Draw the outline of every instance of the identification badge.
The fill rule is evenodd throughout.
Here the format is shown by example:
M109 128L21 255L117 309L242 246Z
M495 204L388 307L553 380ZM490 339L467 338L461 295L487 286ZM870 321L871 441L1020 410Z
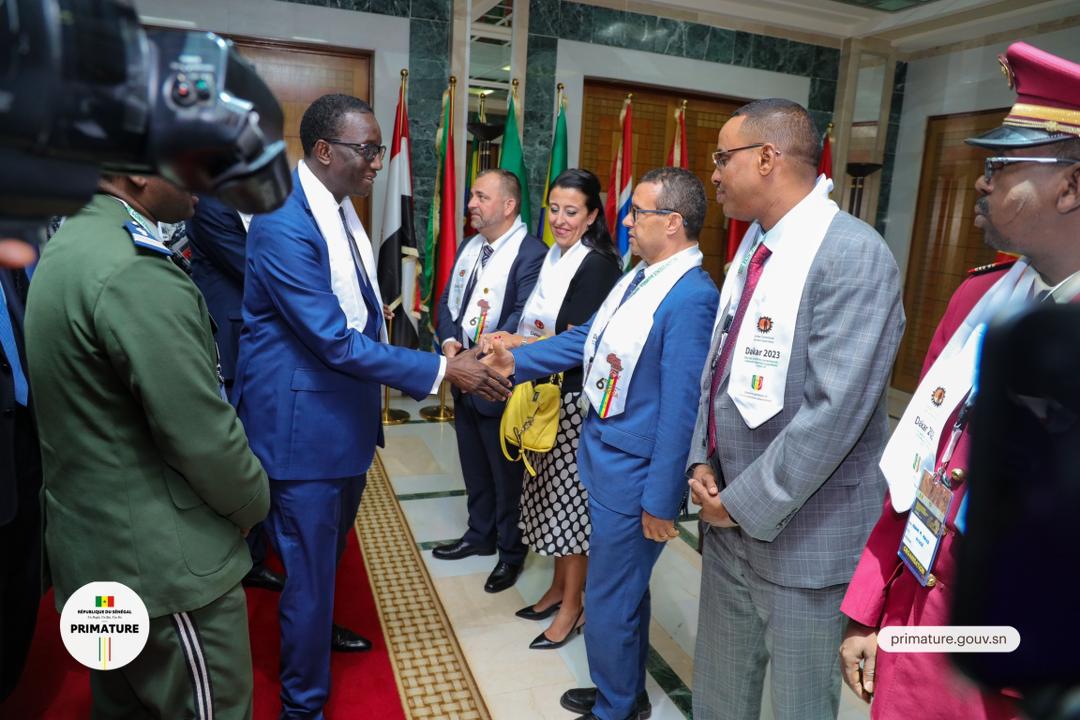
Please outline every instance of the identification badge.
M903 562L916 577L922 586L926 587L946 528L946 521L953 498L953 491L935 478L932 473L924 471L910 511L898 554Z

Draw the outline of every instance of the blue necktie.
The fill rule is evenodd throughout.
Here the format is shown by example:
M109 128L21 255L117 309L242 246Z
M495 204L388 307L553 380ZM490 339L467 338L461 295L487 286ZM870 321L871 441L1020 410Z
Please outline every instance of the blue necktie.
M7 299L1 286L0 289L0 340L0 344L12 370L15 398L18 403L25 407L28 401L28 383L23 370L14 332L14 327L8 310Z
M357 246L355 238L349 227L343 207L339 207L339 212L349 243L351 253L353 257L361 287L362 296L368 308L368 319L362 334L378 340L382 319L382 309L381 302L374 298L375 293L368 276Z
M619 307L627 301L636 289L638 285L642 282L645 276L645 269L641 268L636 274L627 288L620 302Z

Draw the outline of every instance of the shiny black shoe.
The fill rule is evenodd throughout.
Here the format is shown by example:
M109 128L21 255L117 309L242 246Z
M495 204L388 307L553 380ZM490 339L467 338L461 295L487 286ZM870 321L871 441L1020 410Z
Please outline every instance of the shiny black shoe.
M463 539L454 542L434 547L432 553L434 558L442 560L452 560L461 559L472 556L488 556L496 554L494 549L484 549L470 543Z
M332 627L332 650L339 652L358 652L370 650L372 646L371 641L340 625L334 624Z
M523 566L511 564L501 560L495 567L488 577L484 587L485 591L489 593L497 593L505 590L513 586L521 573Z
M541 611L535 610L535 605L531 605L521 609L514 614L518 617L529 620L541 620L546 619L557 613L561 606L561 601Z
M594 687L588 688L575 688L564 692L560 699L560 704L563 708L573 712L581 713L584 718L594 717L591 712L596 700L598 690ZM634 710L630 720L648 720L651 716L651 703L646 692L643 691L638 697Z
M574 625L568 633L560 640L556 641L551 639L547 636L545 631L536 637L529 645L529 649L557 649L562 647L571 639L576 635L581 634L585 623L578 624L584 612L583 607L575 620Z
M242 580L243 587L259 588L279 592L283 591L285 580L285 575L273 571L264 566L253 567Z

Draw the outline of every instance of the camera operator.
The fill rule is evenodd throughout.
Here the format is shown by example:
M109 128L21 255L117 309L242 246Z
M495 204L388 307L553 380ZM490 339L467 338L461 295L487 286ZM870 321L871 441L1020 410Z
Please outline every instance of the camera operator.
M1080 117L1080 66L1018 42L1000 59L1004 73L1019 97L1000 127L966 142L992 151L978 180L975 222L991 248L1021 256L1019 261L977 268L953 295L928 349L921 381L882 458L881 466L890 484L882 516L871 534L841 608L851 620L839 654L846 683L866 701L872 698L871 715L875 718L1011 718L1019 715L1013 699L1002 693L978 690L958 677L944 653L877 653L877 630L889 626L940 626L949 624L957 553L964 531L963 503L970 439L967 428L979 344L987 322L1000 310L1029 302L1070 302L1080 294ZM927 548L937 552L920 551L911 540L921 532ZM928 530L939 523L916 521L920 517L943 517L939 530Z
M158 236L158 222L176 222L192 216L194 196L158 177L105 175L91 203L67 220L45 248L29 293L26 317L27 357L42 444L46 552L59 610L74 591L90 581L106 579L123 583L142 597L150 616L149 639L139 658L119 669L90 672L95 717L251 717L253 685L245 598L239 583L252 564L242 535L268 513L269 491L266 475L250 449L237 415L221 394L211 323L205 302L190 278L170 260L171 253Z

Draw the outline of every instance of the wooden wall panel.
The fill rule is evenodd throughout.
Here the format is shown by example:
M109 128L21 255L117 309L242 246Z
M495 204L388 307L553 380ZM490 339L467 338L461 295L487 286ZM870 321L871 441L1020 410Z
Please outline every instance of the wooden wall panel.
M1000 125L1006 109L928 118L924 154L904 292L907 325L894 369L892 385L908 393L915 390L929 343L953 293L966 277L967 269L994 261L997 252L984 243L982 232L973 227L974 207L977 195L973 185L983 170L983 159L988 156L988 151L967 145L964 140Z
M745 101L679 92L606 81L586 80L584 88L580 166L597 174L606 193L612 159L618 147L620 137L619 114L627 92L633 92L633 157L635 182L648 170L665 165L675 130L674 111L683 100L687 100L686 125L690 168L704 184L707 198L707 216L699 243L705 256L704 266L718 285L723 282L724 214L717 203L710 177L714 167L711 156L716 147L718 130Z
M346 93L370 102L372 93L372 59L370 53L343 48L324 48L238 37L231 37L239 52L254 64L259 74L274 93L283 108L285 121L285 137L290 165L294 167L303 154L299 136L299 126L304 112L315 99L327 93ZM365 227L371 232L371 197L354 199L354 205ZM389 145L393 128L383 128L383 143Z

